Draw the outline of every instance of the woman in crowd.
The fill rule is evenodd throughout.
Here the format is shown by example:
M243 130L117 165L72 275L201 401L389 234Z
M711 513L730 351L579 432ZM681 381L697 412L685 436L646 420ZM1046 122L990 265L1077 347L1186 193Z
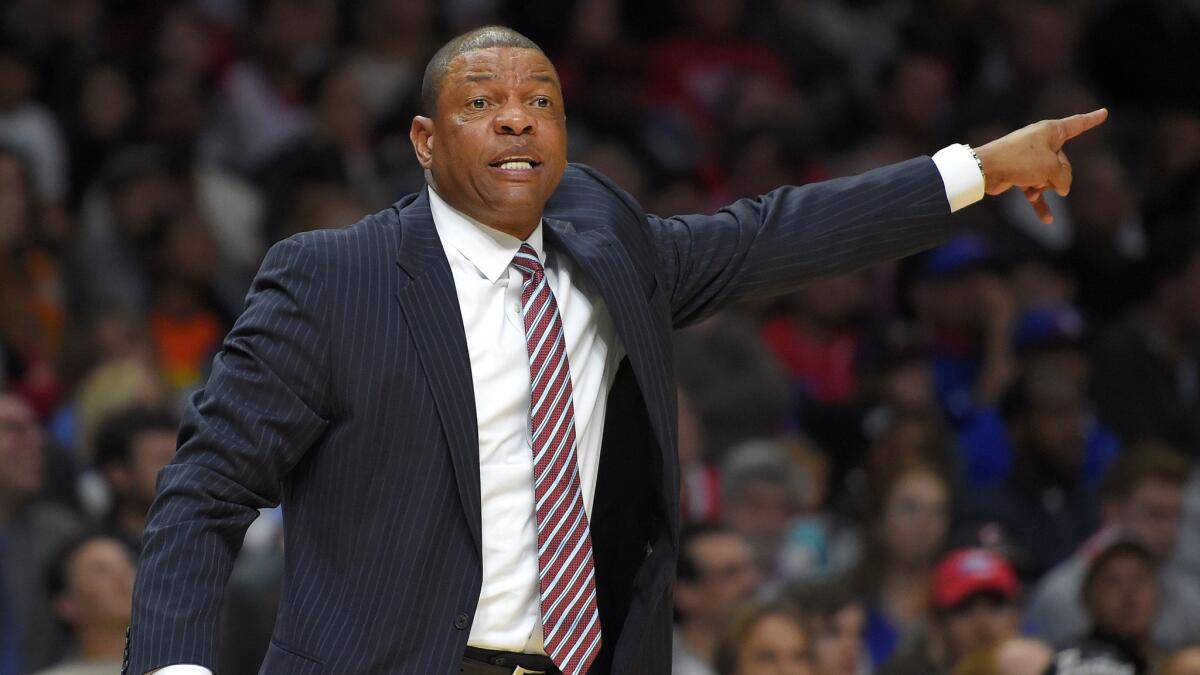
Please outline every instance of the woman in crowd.
M799 612L789 605L778 602L750 604L734 615L718 647L716 662L718 675L816 675L812 665L810 638L805 629Z
M872 663L876 668L884 663L909 634L924 624L929 615L929 595L930 579L935 563L945 544L950 524L952 493L950 480L936 464L922 459L899 467L883 479L881 487L874 491L876 498L866 527L867 553L859 573L859 582L868 603L868 614L865 634Z

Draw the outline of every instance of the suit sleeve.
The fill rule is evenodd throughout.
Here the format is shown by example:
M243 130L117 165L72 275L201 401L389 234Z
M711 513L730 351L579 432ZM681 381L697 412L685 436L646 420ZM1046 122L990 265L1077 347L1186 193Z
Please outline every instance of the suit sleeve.
M327 339L322 328L323 305L322 267L317 253L295 238L273 245L253 283L245 308L217 354L206 388L195 395L185 410L176 457L158 476L157 495L149 514L135 587L128 651L128 673L141 674L169 664L194 664L216 670L217 624L222 594L246 530L261 509L281 502L281 482L325 430L329 368Z
M785 186L756 198L739 200L712 215L691 215L648 219L664 282L668 286L673 322L677 327L700 320L732 301L753 294L774 294L788 291L810 281L860 269L876 263L909 255L942 242L954 229L944 181L930 157L921 157L853 176L802 186Z

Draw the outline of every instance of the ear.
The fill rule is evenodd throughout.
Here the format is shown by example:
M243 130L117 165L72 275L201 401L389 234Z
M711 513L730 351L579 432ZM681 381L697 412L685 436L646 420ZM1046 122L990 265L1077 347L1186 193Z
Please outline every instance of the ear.
M417 160L423 169L431 170L434 133L434 124L430 118L418 115L414 116L410 130L410 138Z

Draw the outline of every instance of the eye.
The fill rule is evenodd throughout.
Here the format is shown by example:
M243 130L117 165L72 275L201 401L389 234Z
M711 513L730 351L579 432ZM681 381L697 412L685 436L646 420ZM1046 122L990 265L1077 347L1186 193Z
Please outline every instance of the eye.
M486 100L482 98L477 98L469 100L468 104L472 109L481 110L485 108L487 104Z
M534 106L540 108L548 108L552 106L552 101L548 97L540 96L534 99Z

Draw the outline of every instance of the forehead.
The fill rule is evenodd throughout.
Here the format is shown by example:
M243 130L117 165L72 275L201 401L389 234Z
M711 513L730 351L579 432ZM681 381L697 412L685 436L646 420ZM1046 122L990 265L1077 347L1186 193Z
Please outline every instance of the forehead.
M508 47L492 47L472 50L458 55L449 63L444 80L445 88L452 88L466 85L481 81L498 80L522 82L528 80L543 81L557 85L558 81L553 65L541 52L531 49Z

